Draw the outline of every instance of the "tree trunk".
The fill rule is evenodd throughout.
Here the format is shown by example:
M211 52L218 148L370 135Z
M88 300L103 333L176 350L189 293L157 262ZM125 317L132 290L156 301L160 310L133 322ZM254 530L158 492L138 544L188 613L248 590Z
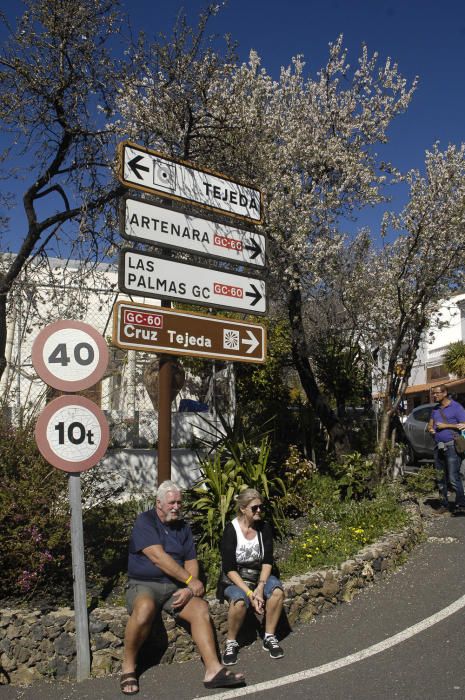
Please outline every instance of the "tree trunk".
M306 395L316 414L328 432L332 443L337 454L342 454L350 450L350 446L346 431L320 391L315 379L309 360L302 316L302 303L300 290L293 290L290 295L289 304L289 315L291 326L291 336L293 359L300 378L301 383Z

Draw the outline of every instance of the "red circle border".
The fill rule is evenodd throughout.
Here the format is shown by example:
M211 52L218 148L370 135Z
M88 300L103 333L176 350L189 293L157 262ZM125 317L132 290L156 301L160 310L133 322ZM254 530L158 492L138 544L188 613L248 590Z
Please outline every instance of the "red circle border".
M87 470L99 462L107 451L110 436L108 423L105 416L102 411L95 403L84 397L75 395L68 395L59 397L51 401L43 410L38 417L35 428L35 437L38 448L44 458L53 466L66 472L70 472L79 473ZM92 456L81 462L72 462L59 457L51 448L46 438L46 432L48 423L53 414L59 409L72 405L76 405L84 407L94 414L99 424L101 432L101 442L97 450Z
M90 325L81 321L71 320L61 320L48 325L39 332L33 344L31 355L33 365L39 377L47 384L57 390L71 392L84 390L94 385L103 377L109 361L109 356L107 344L103 336ZM97 345L99 352L99 359L96 368L87 378L74 381L61 379L52 374L43 361L42 353L45 343L51 335L60 330L71 329L80 330L90 335Z

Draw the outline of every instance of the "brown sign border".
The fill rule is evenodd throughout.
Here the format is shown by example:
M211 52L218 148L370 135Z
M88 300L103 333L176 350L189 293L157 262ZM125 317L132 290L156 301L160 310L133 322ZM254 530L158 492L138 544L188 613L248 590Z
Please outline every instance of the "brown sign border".
M195 312L180 310L174 310L147 304L141 304L123 300L115 302L113 314L113 336L112 341L114 345L123 349L160 354L168 354L172 355L197 357L207 359L216 359L225 361L263 364L267 358L267 332L265 326L257 323L250 322L219 316L210 316ZM171 347L157 347L153 349L149 349L138 344L125 343L119 341L119 331L120 327L119 322L120 314L119 310L121 306L125 306L151 310L158 312L164 315L195 317L201 320L206 320L210 322L227 323L233 326L246 326L251 329L259 329L259 332L263 334L263 352L261 358L253 358L249 356L231 356L210 352L198 351L194 349L186 349L178 350Z

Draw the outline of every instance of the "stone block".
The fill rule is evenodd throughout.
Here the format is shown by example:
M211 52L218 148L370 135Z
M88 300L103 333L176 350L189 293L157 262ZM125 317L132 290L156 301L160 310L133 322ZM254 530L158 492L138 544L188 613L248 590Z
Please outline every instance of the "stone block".
M10 676L10 680L12 684L17 685L31 685L34 681L42 679L42 677L38 670L34 667L27 668L21 667L16 670L11 672Z
M54 646L56 653L62 656L69 657L74 656L76 649L76 645L75 638L66 633L62 633L54 642Z
M4 653L0 655L0 664L4 671L9 672L10 672L17 668L17 663L16 659L13 658Z

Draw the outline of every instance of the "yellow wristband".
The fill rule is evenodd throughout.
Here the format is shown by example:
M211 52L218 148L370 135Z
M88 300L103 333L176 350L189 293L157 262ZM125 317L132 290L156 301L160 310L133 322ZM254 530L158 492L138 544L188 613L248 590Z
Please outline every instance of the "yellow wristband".
M249 589L246 594L249 597L253 596L253 592Z
M188 585L192 579L193 577L194 576L190 575L185 582L185 585Z

